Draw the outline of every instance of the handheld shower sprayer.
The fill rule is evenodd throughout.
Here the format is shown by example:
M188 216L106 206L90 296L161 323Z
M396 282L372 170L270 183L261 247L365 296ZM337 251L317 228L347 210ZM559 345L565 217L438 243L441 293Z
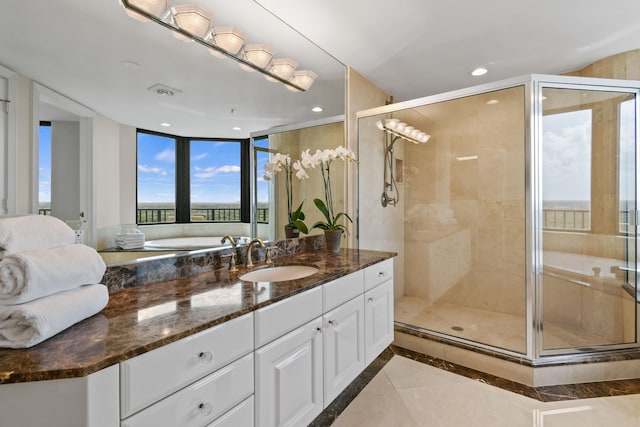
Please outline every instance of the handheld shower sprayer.
M397 119L390 119L385 119L384 124L382 120L376 122L376 126L381 130L385 132L384 145L385 144L383 190L380 200L383 207L392 206L397 206L400 197L394 171L394 161L393 146L397 140L402 139L413 142L415 144L425 144L431 136Z

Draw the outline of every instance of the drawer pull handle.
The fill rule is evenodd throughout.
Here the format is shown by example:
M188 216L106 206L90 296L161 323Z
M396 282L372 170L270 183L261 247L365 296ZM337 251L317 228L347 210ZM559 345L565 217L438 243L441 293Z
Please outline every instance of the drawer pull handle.
M373 302L373 298L371 297L370 296L367 300L368 303L372 303Z
M213 357L212 353L207 351L208 352L200 352L198 356L202 362L206 364L211 362L213 358Z
M324 332L322 327L317 327L316 330L317 333L322 333Z
M329 320L328 323L329 325L334 327L337 326L338 322L334 320Z
M207 403L201 403L198 405L198 409L203 416L209 416L212 412L212 405Z
M385 277L387 275L386 271L381 271L378 273L378 277Z

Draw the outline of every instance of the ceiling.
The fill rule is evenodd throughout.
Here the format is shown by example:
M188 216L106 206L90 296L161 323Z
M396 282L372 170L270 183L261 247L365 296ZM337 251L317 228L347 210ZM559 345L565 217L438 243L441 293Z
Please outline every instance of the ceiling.
M640 2L633 0L596 1L592 0L491 0L479 1L405 0L394 2L363 0L256 0L342 62L352 67L394 97L394 101L402 101L531 73L558 74L579 69L607 56L640 48ZM468 73L477 67L486 67L489 71L484 77L473 77Z
M403 0L395 3L369 0L190 0L214 12L214 26L237 26L250 35L247 42L268 44L276 48L277 56L297 59L301 68L313 70L320 76L307 93L293 93L280 84L268 82L258 73L243 72L233 61L215 58L200 44L183 42L171 36L170 31L154 23L141 23L128 17L116 0L39 0L21 1L1 0L4 19L0 31L0 64L32 79L122 124L188 136L247 137L250 132L344 113L344 64L350 66L398 100L402 101L530 73L561 73L577 69L604 57L640 47L640 3L636 0L613 0L606 2L575 0L530 0L526 2L509 0L470 1ZM174 97L163 97L147 89L161 83L177 90ZM490 71L483 77L470 77L470 70L483 66ZM310 113L311 106L324 106L323 113ZM161 128L159 122L172 123L171 128ZM188 1L174 0L174 5Z

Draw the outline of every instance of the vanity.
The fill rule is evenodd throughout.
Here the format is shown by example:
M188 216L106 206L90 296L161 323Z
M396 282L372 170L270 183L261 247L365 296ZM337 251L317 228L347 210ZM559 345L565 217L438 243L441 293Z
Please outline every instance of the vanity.
M192 276L138 286L113 293L108 306L101 312L31 349L19 350L0 350L0 424L18 427L40 425L67 427L210 426L307 426L393 341L393 253L361 250L343 250L339 254L311 251L276 258L275 265L309 265L319 269L316 273L299 279L269 282L252 282L240 280L243 270L233 274L223 267Z

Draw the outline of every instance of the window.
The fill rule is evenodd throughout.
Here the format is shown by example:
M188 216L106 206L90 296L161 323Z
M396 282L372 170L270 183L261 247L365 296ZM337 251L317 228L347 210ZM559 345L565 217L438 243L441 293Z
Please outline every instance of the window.
M162 223L171 223L176 221L176 151L177 141L175 137L141 131L137 132L137 151L138 155L137 166L137 224Z
M619 231L625 233L635 233L634 222L630 215L635 214L636 206L636 183L635 162L636 158L635 99L629 99L619 103L619 120L618 124L619 150L618 197L620 221L619 222Z
M256 214L258 223L269 223L269 190L270 192L269 182L264 180L264 165L269 161L269 150L268 152L269 142L268 138L267 136L254 140L254 154L255 174L256 202L257 210Z
M543 208L544 228L562 230L591 230L591 185L592 111L587 109L544 115L542 124L543 134L542 138Z
M191 221L241 222L241 144L237 141L197 140L190 140L190 189Z
M232 140L189 138L138 130L137 195L137 224L205 222L249 222L248 150L248 140Z
M51 215L51 123L42 121L39 126L38 149L39 172L38 177L39 190L38 195L39 215Z

